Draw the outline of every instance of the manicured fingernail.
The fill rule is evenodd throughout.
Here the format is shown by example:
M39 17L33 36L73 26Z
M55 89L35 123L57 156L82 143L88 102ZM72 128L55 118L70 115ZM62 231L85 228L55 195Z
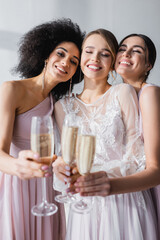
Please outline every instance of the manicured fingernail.
M65 174L68 176L70 176L70 172L66 171Z
M52 174L47 172L47 173L44 174L45 178L46 177L52 176Z
M67 178L64 178L64 182L67 183Z
M76 192L80 192L80 189L78 188L75 189Z
M49 169L50 168L46 165L41 166L41 169L44 170L44 171Z
M66 170L70 170L70 166L66 165L65 168Z
M67 183L71 182L71 178L66 178L65 176L64 180L66 184Z
M78 186L78 183L74 183L74 186Z
M77 170L73 169L72 173L75 174L77 173Z
M39 154L35 153L37 154L34 154L34 158L37 159L39 159Z

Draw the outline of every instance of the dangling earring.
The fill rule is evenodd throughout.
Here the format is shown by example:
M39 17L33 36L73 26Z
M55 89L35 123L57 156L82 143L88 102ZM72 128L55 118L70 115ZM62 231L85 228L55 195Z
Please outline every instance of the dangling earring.
M72 82L72 77L70 80L69 92L68 99L70 99L71 94Z
M80 68L79 79L79 84L81 81L81 66Z
M45 75L47 63L46 59L44 65L44 70L42 71L44 71L42 79L42 92L44 89L45 79Z

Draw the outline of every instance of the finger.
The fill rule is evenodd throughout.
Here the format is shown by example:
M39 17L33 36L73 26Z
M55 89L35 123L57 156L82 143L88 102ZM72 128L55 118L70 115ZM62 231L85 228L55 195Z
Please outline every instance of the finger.
M22 150L24 151L20 151L19 154L19 158L28 159L37 161L40 160L39 154L30 150Z
M86 193L80 193L81 196L99 196L104 197L109 196L110 191L105 190L105 191L92 192Z
M70 183L71 179L72 178L68 177L65 175L61 173L57 172L56 174L55 172L56 177L61 181L65 183Z
M53 172L57 174L59 173L65 175L67 177L71 175L70 170L67 170L71 168L67 168L69 167L63 164L59 164L61 165L57 165L57 166L53 168Z
M52 160L53 163L57 158L57 155L53 155Z
M36 177L42 177L44 176L44 172L43 171L39 169L40 170L36 170L25 168L24 169L22 166L21 171L17 171L17 176L21 179L30 179Z
M81 192L85 193L86 191L86 193L93 192L105 191L106 189L108 191L110 188L110 184L108 184L104 183L104 184L92 186L86 187L77 187L74 189L78 192L79 192L83 193Z
M66 189L66 192L69 193L76 194L77 192L76 193L75 188L72 184L70 187Z
M73 168L72 169L72 174L77 174L78 173L78 169L79 168L75 167Z
M71 183L74 184L76 182L80 175L78 172L77 174L73 175L71 175L70 179L71 177Z
M100 178L94 178L87 181L86 180L84 177L81 182L80 180L75 183L75 186L78 187L84 187L89 186L102 185L110 182L109 181L109 180L107 176L105 175Z
M89 173L89 174L85 176L81 176L78 180L77 178L77 182L84 181L90 181L91 179L91 181L95 179L101 178L108 175L106 173L105 171L98 171L100 172Z

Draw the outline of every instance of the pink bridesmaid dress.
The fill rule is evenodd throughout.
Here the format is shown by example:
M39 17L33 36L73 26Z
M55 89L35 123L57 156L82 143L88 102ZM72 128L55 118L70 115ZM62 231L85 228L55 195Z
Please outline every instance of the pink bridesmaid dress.
M36 178L29 180L22 180L15 176L10 175L0 172L0 240L63 240L65 237L65 218L64 209L62 204L55 203L58 207L58 212L52 216L46 217L36 217L31 214L31 210L32 206L40 202L41 202L41 179ZM53 100L51 95L39 104L25 113L16 116L14 126L12 141L10 151L10 155L16 158L18 156L18 152L22 150L26 150L30 149L30 130L31 120L32 116L39 115L39 116L48 115L52 115L53 111ZM48 176L47 181L47 192L48 198L50 202L54 202L54 198L57 193L53 189L53 178Z

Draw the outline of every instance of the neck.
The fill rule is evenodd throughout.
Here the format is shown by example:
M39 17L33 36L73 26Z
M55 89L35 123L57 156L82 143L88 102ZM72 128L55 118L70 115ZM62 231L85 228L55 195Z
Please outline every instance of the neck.
M84 88L82 92L78 97L83 101L86 103L90 104L94 102L100 97L109 89L111 85L106 81L106 79L101 81L97 81L93 79L85 81L87 80L84 77Z
M43 83L43 78L44 74L42 71L42 73L34 78L35 81L37 86L43 97L44 98L46 98L51 91L57 84L57 82L52 79L50 80L45 74L44 83L44 90L42 86L43 86L42 81Z

